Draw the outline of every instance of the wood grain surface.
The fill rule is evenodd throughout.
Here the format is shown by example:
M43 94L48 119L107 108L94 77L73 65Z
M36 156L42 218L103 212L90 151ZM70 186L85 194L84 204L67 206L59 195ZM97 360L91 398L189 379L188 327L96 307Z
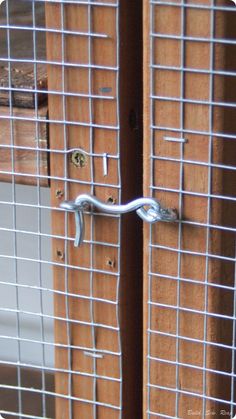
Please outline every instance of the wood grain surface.
M45 21L44 4L35 2L35 9L31 1L10 0L8 3L9 7L9 21L7 17L6 3L4 2L0 7L0 25L11 26L10 30L4 29L0 29L0 58L8 58L8 52L12 63L0 61L0 105L8 106L10 102L10 94L8 88L13 88L11 100L12 105L17 107L34 108L36 101L39 105L46 102L47 98L45 91L47 87L46 65L42 64L33 64L37 60L45 60L46 44L46 40L45 31L35 31L35 38L33 28L34 23L33 18L33 14L35 14L35 26L42 29L45 27ZM31 94L30 90L38 90L37 95L33 92ZM43 94L39 90L44 90ZM26 61L32 60L32 63ZM29 92L23 90L29 90Z
M121 201L126 202L140 194L141 182L137 182L135 159L141 160L141 141L137 127L130 123L130 116L135 115L140 104L141 86L141 74L134 70L141 59L141 43L137 44L141 31L140 19L141 2L133 1L128 9L126 1L120 1L119 27L117 27L116 8L92 6L92 27L94 32L108 35L107 39L92 39L92 63L99 66L117 67L117 31L119 32L121 49L118 53L120 65L119 88L116 79L116 71L99 68L92 70L74 66L48 66L48 88L62 92L63 87L72 94L63 100L63 96L49 95L49 118L70 121L65 130L62 124L50 123L50 144L52 148L80 148L91 152L91 134L93 151L97 153L117 154L120 145L121 161L108 159L108 175L104 177L102 158L86 156L84 167L76 167L71 161L71 156L51 155L51 175L63 178L66 172L67 181L51 181L52 207L58 207L60 203L57 193L59 189L65 197L73 199L81 192L91 193L106 202L119 202L119 190L122 185ZM91 229L91 216L86 216L86 243L75 249L72 242L58 239L53 241L53 253L55 262L70 263L68 268L61 266L54 268L54 289L64 291L69 290L73 297L56 296L54 300L55 315L66 319L55 323L55 342L73 346L70 352L65 348L57 348L55 354L57 367L93 375L94 361L79 348L88 347L92 352L94 343L90 325L78 324L79 320L91 323L91 301L76 297L82 295L114 301L118 300L122 347L122 388L116 380L97 379L95 399L102 405L93 406L94 392L94 378L72 373L70 390L70 375L64 372L57 373L55 378L56 392L67 396L71 392L75 399L71 405L66 398L58 397L56 401L56 418L68 418L71 408L73 417L90 418L95 413L101 419L119 419L120 411L103 406L102 403L119 407L122 396L122 417L128 419L141 417L141 360L142 340L140 327L141 321L141 264L140 249L141 227L135 215L124 217L121 222L121 252L115 245L119 243L119 221L110 217L94 215ZM69 35L64 40L64 54L62 58L62 39L60 34L49 33L47 37L47 59L61 62L87 64L89 60L89 38ZM88 31L88 5L64 5L64 27L69 30ZM113 304L94 301L92 309L94 322L118 327L116 309ZM96 349L119 352L118 331L96 326L95 331ZM103 358L96 361L97 374L120 379L119 356L103 353ZM52 223L53 234L75 236L74 215L70 214L66 225L63 212L53 211ZM49 27L61 28L61 5L47 3L46 8L46 22ZM88 94L90 70L92 74L92 93L97 95L106 94L120 98L120 106L116 100L93 100L92 116L88 98L73 97L74 92ZM85 125L91 122L102 127L91 129ZM107 243L107 245L89 244L90 240ZM91 268L106 272L87 272ZM119 123L121 128L119 137L116 127ZM119 185L119 164L121 172L121 185ZM66 321L67 315L71 321L69 328ZM114 126L107 130L101 126ZM117 277L120 273L118 288ZM76 122L85 123L78 126Z
M201 418L208 414L221 417L220 410L230 413L231 388L232 380L228 374L232 367L232 320L223 317L233 315L233 292L223 287L234 286L234 261L225 260L224 257L235 258L235 234L216 228L220 226L235 228L235 202L223 198L229 196L235 197L236 191L235 171L211 167L207 164L235 165L235 141L228 138L226 134L235 133L236 127L232 110L223 106L211 106L208 102L235 102L235 79L225 75L209 75L209 69L223 71L235 71L235 46L214 43L211 62L211 43L206 41L211 37L211 11L187 8L184 14L185 19L184 32L188 37L203 37L205 41L184 41L185 55L181 55L181 41L177 39L158 38L154 41L153 52L155 63L170 67L167 71L159 69L154 71L153 89L155 95L181 99L181 71L174 71L171 67L181 67L182 63L190 70L185 72L183 78L183 98L190 101L183 105L183 129L204 132L197 134L186 132L181 135L188 141L184 144L164 141L163 136L178 137L182 134L174 132L170 128L181 128L181 102L168 100L156 100L154 108L150 110L150 2L146 0L144 6L144 122L145 126L144 145L144 189L146 194L150 193L150 180L153 173L154 194L167 206L179 208L181 220L196 223L196 226L184 223L178 225L158 224L153 227L152 243L157 246L152 250L152 262L150 267L149 229L145 227L144 256L145 275L144 286L144 412L142 416L146 417L148 407L153 413L183 418ZM161 5L154 8L154 32L177 36L181 36L181 8ZM233 16L229 12L215 11L213 35L217 38L236 39ZM155 126L169 127L169 131L157 129L153 135L150 128L152 112ZM152 166L150 156L152 137L157 158ZM147 325L158 333L152 333L149 350L147 343ZM148 373L147 353L160 361L150 361L150 373ZM206 135L211 130L217 133L223 133L226 138ZM147 301L151 299L156 305L151 307L149 317ZM192 72L191 69L207 70L205 73ZM157 274L149 279L148 269ZM148 376L153 386L147 391ZM190 103L191 100L202 101L207 103ZM182 253L178 260L178 249ZM213 399L224 400L219 403ZM211 84L214 88L211 96ZM187 159L189 163L180 163ZM182 363L177 368L175 363ZM214 226L207 228L208 223ZM220 346L225 344L229 349ZM179 336L177 343L175 335ZM175 309L179 304L180 310Z

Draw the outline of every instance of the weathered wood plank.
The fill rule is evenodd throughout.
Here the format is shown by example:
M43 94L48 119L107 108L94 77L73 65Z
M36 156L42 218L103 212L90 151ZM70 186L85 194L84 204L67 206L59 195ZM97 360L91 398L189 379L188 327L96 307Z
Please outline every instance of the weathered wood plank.
M9 46L10 57L12 61L10 65L11 70L9 79L9 67L7 62L0 62L0 105L8 106L10 102L10 89L17 89L12 91L12 105L17 107L34 108L36 100L39 106L47 100L47 95L45 92L47 89L47 83L46 66L42 64L34 64L35 59L40 60L45 60L46 43L44 31L36 32L35 40L33 36L33 14L32 3L22 1L14 0L9 2L9 24L11 28L9 31L9 39L7 29L0 29L0 58L8 58L8 48ZM36 27L45 28L44 4L40 3L35 6L35 23ZM0 24L7 26L6 7L5 2L0 7ZM32 60L32 63L23 62L24 60ZM14 62L14 59L21 60L22 62ZM39 91L44 89L44 92ZM29 90L28 92L22 90Z
M30 64L18 64L14 63L11 67L10 88L9 85L9 71L7 64L4 66L0 66L0 106L10 106L10 102L13 107L28 108L35 109L35 102L37 102L38 106L47 102L47 85L47 81L46 66L41 65L37 67L37 74L36 78L37 82L35 83L34 67ZM43 89L43 93L39 91Z

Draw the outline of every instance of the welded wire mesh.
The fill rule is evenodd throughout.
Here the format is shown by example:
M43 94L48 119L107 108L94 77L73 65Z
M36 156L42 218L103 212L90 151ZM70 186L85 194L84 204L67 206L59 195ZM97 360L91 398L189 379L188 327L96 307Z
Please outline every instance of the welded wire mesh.
M120 239L120 217L110 217L103 214L87 214L85 245L88 258L80 264L82 249L71 258L74 239L73 219L58 208L62 199L73 199L84 186L87 192L93 194L104 187L120 199L119 128L119 1L41 1L5 0L0 7L0 123L2 134L0 142L0 208L1 214L0 229L1 235L0 256L0 413L5 418L17 417L24 418L55 417L55 410L69 418L76 417L75 409L79 406L90 406L89 417L97 417L99 407L121 415L122 399L121 343L119 317ZM111 9L114 26L115 63L101 57L94 60L94 43L98 40L105 44L111 42L105 26L102 32L94 29L94 13L100 8L103 12ZM96 237L96 221L100 216L118 222L112 241ZM95 101L100 103L109 102L115 110L114 124L94 115ZM103 267L94 255L96 248L112 247L116 253L116 265L114 269L111 260ZM86 117L75 118L69 113L70 99L85 101ZM68 50L72 37L78 44L84 39L84 60L74 60ZM105 86L98 89L94 79L106 72L111 74L115 86L112 93ZM60 21L52 25L45 21L45 9L50 3L59 8ZM69 70L80 77L82 71L86 71L86 81L80 90L69 85L68 74ZM113 146L104 147L104 152L97 151L99 140L93 140L105 132L112 137ZM59 68L59 88L54 88L46 76L49 65L51 70ZM112 401L98 390L98 382L103 389L114 384L116 389L116 402ZM60 97L60 110L56 119L48 104L48 97ZM60 212L65 229L58 233L51 225L51 217L56 217ZM90 162L86 177L74 164L81 156ZM106 162L116 162L116 180L109 181L106 168ZM50 124L59 127L58 145L50 142ZM72 29L67 13L72 4L79 18ZM60 35L60 45L56 44L54 52L49 39L47 47L46 38L50 35ZM97 314L99 305L105 313L112 311L112 321L104 316L101 320ZM86 329L84 342L76 338L77 326ZM79 285L76 290L76 281L81 274L87 275L86 286ZM78 144L71 146L70 137L72 130L77 130ZM53 171L53 159L62 158L57 164L61 166L61 172ZM103 166L103 174L99 177L95 169L95 163ZM78 140L85 134L87 139L86 147L82 147ZM109 338L105 341L98 335L98 330L104 331ZM78 11L82 10L86 20L81 23ZM52 58L58 48L61 55L60 59ZM82 306L87 314L80 317L79 313ZM59 277L61 281L60 289L54 285ZM55 182L60 182L60 190L56 189ZM76 384L77 378L81 379L82 385ZM75 362L82 359L83 367ZM97 289L99 280L103 291ZM85 394L86 380L89 391ZM64 365L60 357L63 352Z
M235 46L236 40L235 23L236 9L232 1L182 1L174 2L150 0L150 64L151 86L150 108L151 116L151 170L150 189L154 196L160 197L168 206L174 204L179 210L180 220L177 227L153 227L150 236L148 323L148 348L147 417L185 418L190 417L233 417L235 413L235 198L235 175L236 163L235 142L236 134L235 117L236 97Z

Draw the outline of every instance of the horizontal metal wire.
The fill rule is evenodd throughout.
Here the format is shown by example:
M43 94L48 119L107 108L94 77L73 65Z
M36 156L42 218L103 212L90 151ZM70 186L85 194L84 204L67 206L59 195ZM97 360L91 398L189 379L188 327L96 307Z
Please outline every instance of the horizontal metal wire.
M44 233L31 231L22 230L10 228L4 228L0 227L0 231L11 233L16 233L24 235L29 235L39 237L37 238L42 238L42 237L50 239L59 239L74 242L74 238L66 236L54 235L48 233ZM112 243L92 240L88 240L84 239L82 243L89 244L103 246L108 246L112 248L119 248L119 244Z
M231 201L235 202L236 201L236 197L225 195L211 194L210 192L209 194L200 192L196 192L187 190L183 190L174 188L156 187L158 186L151 185L151 189L156 190L170 192L178 193L182 193L183 195L187 195L201 197L210 198L219 199L223 201L225 200L227 201Z
M176 132L184 134L182 133L184 133L204 135L212 137L221 138L232 139L236 139L236 134L226 133L212 131L198 130L188 129L184 128L182 129L174 127L160 126L152 125L151 127L153 130L168 131Z
M190 67L182 66L184 67L172 66L168 66L168 65L152 63L150 66L151 69L172 71L175 72L186 72L199 74L218 75L223 76L236 77L236 73L232 71L225 70L211 69L207 69Z
M34 258L28 258L20 256L16 256L0 254L0 258L8 260L15 260L15 261L19 260L27 262L41 263L43 265L47 265L54 266L71 269L79 271L91 273L91 272L98 273L105 275L111 275L109 276L119 277L119 273L101 269L84 267L76 265L72 265L67 263L51 261L52 260L46 260Z
M8 313L29 315L32 318L52 319L56 321L60 321L75 325L77 324L80 325L88 326L92 327L96 327L119 332L121 328L114 326L113 326L106 324L95 322L84 321L65 317L56 316L38 312L29 311L25 310L0 307L0 312L7 313Z
M85 295L83 294L62 291L54 289L26 284L21 284L13 282L7 281L0 281L0 285L3 285L11 287L22 288L46 292L49 293L57 294L63 296L72 297L79 300L84 300L104 303L110 305L117 305L118 303L118 297L114 300Z
M93 348L79 345L75 345L71 344L70 345L61 343L39 340L37 340L33 338L26 338L14 336L8 336L0 335L0 339L5 340L23 342L21 343L26 343L41 344L41 345L55 348L66 349L81 350L79 351L87 352L92 351L101 355L101 354L120 357L123 354L120 352L111 351L105 348L103 349Z
M199 100L195 99L176 97L172 97L156 95L151 95L151 98L155 100L165 101L172 102L183 103L200 105L215 106L221 106L225 107L234 108L236 107L236 103L223 102L209 101Z
M165 161L181 163L206 167L209 168L214 168L226 170L230 170L235 171L236 169L236 167L231 165L227 165L216 163L209 163L205 161L194 160L188 159L183 159L163 156L155 155L153 155L149 156L153 159L157 160L161 160Z
M21 417L22 416L22 412L21 414L16 412L5 410L1 410L0 413L0 414L5 415L13 416L17 417ZM31 419L42 419L42 417L41 416L37 416L28 414L23 413L25 414L23 414L24 418ZM51 418L45 417L44 419L53 419Z
M150 356L147 358L151 360L149 361L159 362L165 364L171 365L175 365L176 367L177 363L180 367L187 368L198 371L202 372L205 371L209 373L221 375L229 377L235 378L236 374L225 371L215 370L210 368L204 367L204 368L199 365L189 364L179 361L180 362L170 360L168 359L164 359L152 356Z
M19 93L20 92L24 93L37 94L43 94L48 95L49 92L50 94L51 95L62 96L62 93L59 91L39 89L40 88L32 88L28 89L23 87L19 87L15 88L12 86L7 87L1 86L0 87L0 91L4 91L9 93L10 96L10 94L15 92ZM109 100L114 100L117 98L114 96L104 95L100 95L81 93L75 92L71 91L73 92L63 92L63 97L68 97L89 98L94 99ZM47 120L47 118L45 118L39 117L41 121L43 120Z
M112 130L117 131L121 128L120 127L116 125L113 126L109 125L97 124L93 123L91 124L88 122L82 122L66 120L61 120L43 119L43 123L50 124L56 124L66 126L73 126L91 128L97 128L107 130ZM0 120L20 121L29 122L41 122L42 124L42 118L38 117L24 117L9 115L8 116L4 115L0 115Z
M203 344L203 345L218 348L229 349L234 350L235 346L224 344L218 342L214 342L209 340L202 339L198 339L193 337L184 336L180 334L171 333L165 332L158 330L154 330L150 328L148 328L147 331L150 334L157 335L174 338L178 340L182 340L188 342Z
M234 320L234 316L231 316L218 313L211 312L209 311L201 310L194 308L182 307L181 305L177 305L179 306L169 304L154 302L156 301L148 301L148 303L150 306L157 307L161 307L165 309L170 309L174 311L177 310L181 312L185 312L195 314L206 315L209 317L217 318L222 319L230 320Z
M168 34L156 33L154 32L149 35L155 38L177 40L185 41L209 43L214 43L225 44L234 45L236 44L236 40L227 39L213 38L208 38L193 36L184 36L172 34Z
M183 282L200 285L204 287L209 287L217 288L234 292L235 291L235 287L224 284L223 285L215 282L206 282L202 280L198 279L188 278L170 275L149 271L149 275L158 278L162 278L168 280L172 280L176 281Z
M191 369L203 372L204 371L211 373L228 376L229 377L235 377L236 375L233 373L229 373L225 371L216 370L199 366L199 365L190 364L181 362L182 361L173 361L168 359L164 359L157 357L152 356L148 356L148 359L150 359L150 361L159 362L165 364L172 365L176 366L177 364L182 367Z
M172 416L161 413L157 413L153 412L152 411L148 409L147 412L148 415L155 416L156 418L156 416L164 418L173 419L180 419L175 416Z
M70 374L75 376L79 376L91 378L95 378L100 379L106 381L111 381L120 383L121 379L120 378L102 375L79 371L68 369L49 367L44 366L40 365L35 365L31 363L29 364L22 362L2 361L1 359L0 364L0 365L19 366L22 368L27 368L27 369L44 371L48 373L59 373Z
M217 398L200 393L187 391L183 389L167 387L168 386L164 386L158 385L150 384L148 385L150 388L164 390L166 391L173 392L194 397L202 399L214 401L220 403L228 404L229 405L233 404L235 407L236 403L234 402L232 402L228 400Z
M76 35L84 37L100 38L105 39L109 39L109 36L106 34L95 33L89 32L74 31L63 29L50 28L44 27L30 26L18 25L20 26L9 24L8 26L7 24L3 25L0 24L0 29L10 30L33 31L37 33L37 32L50 33L56 33L66 35Z
M103 402L96 401L80 398L78 398L74 396L69 396L65 394L47 391L45 389L44 391L30 387L29 388L21 386L21 387L17 386L13 386L0 384L0 389L14 390L19 391L17 390L23 391L29 393L43 394L49 396L66 400L71 400L88 404L109 408L116 410L120 410L122 409L118 406L106 403L101 403Z
M65 5L66 4L77 5L94 6L94 7L98 6L105 7L118 8L119 4L119 1L111 3L109 2L102 2L90 0L25 0L28 1L42 3L57 3Z
M225 11L234 12L236 11L234 6L230 6L230 2L228 6L217 5L213 4L208 5L203 3L192 3L176 2L156 0L150 0L150 4L154 5L153 6L157 5L178 7L180 8L184 8L189 9L187 8L198 9L205 9L211 11Z
M235 256L234 258L233 258L216 254L212 254L208 252L200 252L183 249L177 249L173 247L163 246L165 245L149 244L150 248L161 249L167 251L169 251L175 253L190 255L204 257L213 258L228 261L235 262L236 260Z
M79 69L95 69L100 70L118 72L120 67L105 66L93 64L79 63L69 62L59 61L45 60L41 59L41 60L38 59L32 60L24 58L23 59L15 58L10 58L0 57L0 62L9 64L13 63L30 64L39 65L37 64L47 65L51 65L58 66L64 69L65 68L69 67ZM48 90L48 93L50 93L50 90Z
M57 207L45 205L40 205L36 203L34 204L27 203L14 201L0 201L0 205L10 206L14 208L17 207L23 207L28 208L41 209L57 211L64 212L60 207ZM100 212L96 212L90 211L91 212L84 211L84 214L89 215L95 215L99 217L103 217L103 216L115 218L117 219L120 218L120 215L114 214L109 214ZM106 185L104 186L108 186L110 185ZM119 189L118 186L117 189Z
M14 150L15 150L36 151L48 153L63 154L63 155L68 154L70 154L77 151L80 152L85 155L91 157L97 157L104 158L104 154L107 158L118 160L120 156L107 153L91 153L81 148L77 148L67 149L66 150L62 149L52 149L54 148L47 149L49 148L35 147L26 146L14 145L0 144L0 148ZM36 141L41 141L41 138L37 139L36 137Z
M60 181L73 183L77 184L90 185L91 183L88 179L88 181L79 180L67 177L52 176L46 175L33 174L33 178L40 180L40 179L51 180L56 180ZM23 176L27 178L32 178L32 173L18 172L4 170L0 170L0 174L5 175L11 175L15 177L21 177ZM98 182L93 182L94 186L108 187L118 189L121 187L119 185L106 183ZM43 153L43 148L42 151Z

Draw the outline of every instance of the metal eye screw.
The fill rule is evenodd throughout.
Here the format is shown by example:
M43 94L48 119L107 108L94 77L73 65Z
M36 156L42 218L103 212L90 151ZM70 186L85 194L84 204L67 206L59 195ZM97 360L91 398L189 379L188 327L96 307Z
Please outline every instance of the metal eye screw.
M166 209L162 208L158 200L151 198L139 198L123 205L109 204L105 203L93 196L88 194L81 194L73 201L65 201L60 204L61 208L67 211L75 212L76 234L74 246L79 247L83 241L84 235L84 217L83 213L89 206L93 206L102 212L115 215L128 213L134 210L142 220L149 223L154 223L158 221L162 221L173 222L177 220L177 212L173 209Z

